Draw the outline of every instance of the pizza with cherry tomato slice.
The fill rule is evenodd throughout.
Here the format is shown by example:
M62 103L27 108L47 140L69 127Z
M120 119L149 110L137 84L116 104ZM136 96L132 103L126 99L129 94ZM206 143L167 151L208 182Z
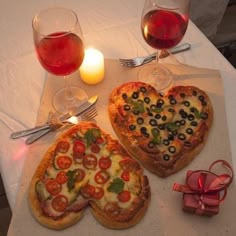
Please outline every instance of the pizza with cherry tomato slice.
M48 149L38 167L32 179L29 190L29 203L32 214L39 223L49 228L56 229L63 229L78 222L81 218L85 209L90 208L96 219L102 224L109 228L118 229L128 228L138 223L143 217L148 207L151 195L149 184L147 177L143 174L143 170L139 163L131 157L119 142L106 133L95 124L91 122L82 122L63 133L55 143Z
M203 148L206 142L213 120L213 108L209 96L202 89L192 86L177 86L173 87L164 95L156 91L151 85L140 82L128 82L117 87L113 90L110 96L108 109L111 123L120 141L134 157L142 163L145 168L159 176L166 177L175 173L189 164L199 153Z

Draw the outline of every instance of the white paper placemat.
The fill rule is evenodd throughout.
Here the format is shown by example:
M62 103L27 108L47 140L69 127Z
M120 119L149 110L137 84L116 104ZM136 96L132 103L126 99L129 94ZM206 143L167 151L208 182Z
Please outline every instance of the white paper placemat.
M172 192L172 186L175 182L180 183L184 183L187 170L208 169L209 165L215 160L220 159L224 159L232 163L225 111L224 96L224 90L222 86L221 79L218 71L191 67L179 64L181 65L168 65L175 75L174 80L174 84L193 85L197 86L207 92L212 102L214 110L214 122L207 143L203 150L186 168L171 176L164 179L156 176L145 170L145 173L149 178L152 194L151 202L147 212L143 219L135 226L129 229L123 230L114 230L108 229L99 224L92 215L89 209L86 210L83 219L73 226L61 231L50 230L40 225L31 215L27 202L28 186L34 172L44 153L56 137L60 132L51 133L35 143L30 147L25 164L19 193L17 197L16 204L8 234L9 236L28 235L42 235L46 236L61 235L99 235L103 236L110 235L143 235L147 236L160 235L236 235L236 205L235 201L236 197L236 189L234 183L230 185L226 199L220 206L220 211L218 215L213 217L207 217L189 214L182 211L182 193ZM76 73L73 78L73 84L77 84L86 90L89 96L97 94L99 97L97 107L99 114L96 118L96 121L99 126L114 137L116 137L109 120L107 110L108 98L112 89L121 84L128 81L137 81L138 72L140 68L132 69L122 68L116 60L105 60L105 78L103 82L94 86L89 86L82 83L79 79ZM38 114L38 123L44 123L47 119L48 113L51 109L51 99L52 95L57 89L63 85L63 81L58 78L49 77L45 85Z

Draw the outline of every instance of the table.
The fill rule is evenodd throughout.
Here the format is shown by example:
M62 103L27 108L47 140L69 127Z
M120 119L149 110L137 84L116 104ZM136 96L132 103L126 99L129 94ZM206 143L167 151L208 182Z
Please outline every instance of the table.
M40 101L40 97L43 89L44 82L47 77L46 73L37 60L33 47L31 23L31 19L36 12L43 8L54 6L56 1L45 0L37 1L23 0L17 3L13 0L1 0L0 29L1 33L0 56L0 72L1 76L0 95L0 135L1 139L0 156L0 169L9 203L14 213L14 206L21 177L26 153L28 148L24 143L24 139L12 140L9 137L12 131L14 131L34 126ZM85 39L86 47L92 46L103 52L105 58L115 58L139 56L153 52L153 50L143 41L139 24L143 4L144 0L121 0L115 1L103 0L97 1L93 0L79 1L71 0L65 1L59 0L55 4L62 6L73 9L79 16ZM187 32L182 42L190 42L192 46L192 50L176 55L178 61L194 66L220 70L224 86L228 126L231 143L232 155L234 158L234 167L236 167L236 146L232 144L236 137L236 94L234 90L236 86L236 71L229 63L208 40L191 21L190 23Z

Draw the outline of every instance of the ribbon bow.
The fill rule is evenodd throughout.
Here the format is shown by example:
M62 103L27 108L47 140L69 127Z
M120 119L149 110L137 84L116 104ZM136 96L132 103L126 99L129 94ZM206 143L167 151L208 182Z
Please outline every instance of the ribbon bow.
M185 185L174 183L173 188L174 191L182 192L184 193L193 194L194 199L199 203L199 207L196 211L196 213L200 214L204 213L205 205L212 206L218 206L225 198L227 194L227 188L231 183L233 179L234 173L233 175L233 170L229 163L224 160L217 160L211 164L208 171L204 170L199 170L188 172L186 179L186 183ZM231 174L226 173L219 175L212 172L213 167L218 163L222 163L226 167L227 167ZM219 198L215 198L215 193L223 192Z

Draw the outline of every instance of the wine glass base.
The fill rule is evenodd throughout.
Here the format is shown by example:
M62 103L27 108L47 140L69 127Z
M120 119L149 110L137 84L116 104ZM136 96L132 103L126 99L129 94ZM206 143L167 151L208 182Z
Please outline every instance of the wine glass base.
M149 64L140 69L138 77L139 77L139 81L144 82L150 84L158 91L160 91L166 89L171 85L172 81L172 74L168 69L163 66L159 64L153 63L154 64Z
M88 100L88 96L86 92L82 89L79 87L74 86L70 86L70 92L69 96L65 94L67 92L65 88L60 89L54 96L53 99L53 106L56 111L63 114L69 113L72 114L76 113L77 109L85 102Z

